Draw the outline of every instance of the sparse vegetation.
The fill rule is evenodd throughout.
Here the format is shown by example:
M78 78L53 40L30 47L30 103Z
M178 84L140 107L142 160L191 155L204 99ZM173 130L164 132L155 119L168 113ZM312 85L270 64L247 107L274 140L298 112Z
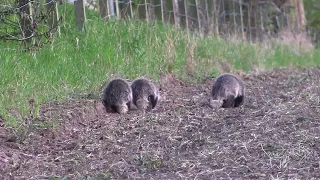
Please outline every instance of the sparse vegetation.
M233 69L240 69L245 71L286 66L310 67L320 64L320 50L311 50L307 52L277 43L270 43L263 45L256 45L233 40L228 41L211 37L203 39L194 35L188 36L186 32L180 31L170 26L166 27L159 23L148 24L142 21L135 20L129 21L101 21L97 13L87 10L88 21L87 26L87 33L79 32L75 27L72 5L60 9L66 21L61 29L62 35L54 41L53 45L47 45L38 52L26 53L11 49L8 41L0 53L0 67L2 68L0 86L0 100L1 114L12 126L23 117L27 117L29 108L28 100L32 98L36 101L36 109L43 102L65 99L75 94L94 94L97 98L102 87L111 76L121 76L131 79L144 75L157 79L162 75L172 72L181 79L191 81L198 80L216 75L221 69L221 62L228 65ZM9 114L9 110L16 112Z
M202 38L195 34L189 34L169 26L165 27L160 23L148 24L142 21L110 20L106 22L99 19L96 13L88 10L87 33L80 32L75 28L72 8L66 5L61 11L67 22L61 27L62 35L51 45L47 45L38 52L27 53L14 50L10 43L0 42L0 46L5 48L0 50L0 178L45 179L126 179L130 178L151 179L196 179L243 178L247 179L266 178L304 179L319 178L319 134L320 130L319 117L319 68L309 68L320 64L320 51L316 49L306 49L302 45L273 40L259 44L244 43L231 36L226 40L214 37ZM159 81L162 86L160 104L151 112L141 113L134 111L121 115L105 112L99 98L102 88L109 79L116 76L133 79L139 76L147 76ZM247 90L247 101L243 108L221 109L214 111L206 105L213 77L221 72L238 71L252 72L270 68L275 70L262 73L243 75ZM308 67L306 70L292 68L279 70L278 67ZM183 87L170 73L187 83Z
M210 91L211 80L197 84L178 85L178 82L166 82L161 92L163 98L159 105L151 112L143 113L139 111L132 111L128 114L105 113L101 103L90 100L49 102L42 105L39 118L40 122L49 122L59 118L59 125L55 128L46 127L34 129L22 144L8 139L9 133L3 135L0 121L0 162L4 162L0 171L0 178L5 179L11 175L20 179L48 179L48 177L56 177L70 179L187 179L257 179L261 178L266 179L320 179L319 168L319 140L320 124L318 120L320 110L318 92L320 72L319 68L301 70L290 68L262 73L245 75L244 80L247 86L247 101L243 108L221 109L214 111L205 104L207 98Z

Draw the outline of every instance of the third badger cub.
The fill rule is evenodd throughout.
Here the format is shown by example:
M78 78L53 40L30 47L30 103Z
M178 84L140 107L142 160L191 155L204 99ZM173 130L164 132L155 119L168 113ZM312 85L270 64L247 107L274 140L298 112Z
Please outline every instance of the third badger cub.
M242 80L238 77L234 75L226 73L227 74L223 74L216 78L213 84L211 93L210 102L210 106L213 108L232 108L241 106L244 102L245 98L245 86Z
M156 87L152 82L147 79L143 78L138 78L132 82L131 86L133 97L133 103L138 109L143 110L150 110L155 108L159 99L159 93Z

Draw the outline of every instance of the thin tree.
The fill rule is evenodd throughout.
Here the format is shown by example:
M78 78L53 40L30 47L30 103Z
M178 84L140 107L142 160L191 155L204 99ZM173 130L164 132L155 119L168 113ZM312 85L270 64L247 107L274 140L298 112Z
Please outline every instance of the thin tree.
M301 0L295 0L295 6L297 19L298 23L297 22L298 26L298 31L301 32L305 32L305 29L306 21L304 8L303 1Z
M242 40L244 43L245 37L244 30L243 15L242 4L242 0L239 0L240 10L240 14L241 28Z
M213 12L214 19L214 23L213 25L215 29L215 32L216 36L219 36L219 23L218 19L219 15L218 11L219 11L217 7L217 1L215 0L213 0L213 8L214 14Z

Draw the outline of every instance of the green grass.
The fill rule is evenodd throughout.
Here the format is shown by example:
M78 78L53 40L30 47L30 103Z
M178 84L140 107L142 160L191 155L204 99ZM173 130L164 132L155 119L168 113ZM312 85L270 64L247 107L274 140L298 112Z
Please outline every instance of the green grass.
M267 48L261 45L243 44L238 42L228 41L212 37L203 39L195 35L188 37L187 33L176 29L170 26L165 27L159 21L148 25L145 21L134 20L130 21L118 20L102 21L98 14L87 9L86 33L77 30L75 26L74 14L72 6L68 5L60 8L61 13L65 19L65 23L61 27L61 36L55 39L53 45L47 45L36 53L21 52L7 49L17 48L14 43L10 46L10 42L0 42L0 46L5 47L6 50L0 50L0 115L6 118L9 123L14 125L20 118L14 113L8 113L13 110L25 118L28 113L28 100L32 98L35 100L37 107L44 102L64 99L75 93L82 94L90 93L98 95L103 87L110 78L118 76L131 79L141 76L146 76L157 79L162 75L172 72L180 78L190 80L188 74L194 74L192 81L201 79L205 77L211 77L218 74L219 70L216 65L216 60L225 60L235 69L241 69L245 71L249 71L255 68L271 68L283 66L311 67L320 64L320 50L305 51L297 52L292 48L278 45Z

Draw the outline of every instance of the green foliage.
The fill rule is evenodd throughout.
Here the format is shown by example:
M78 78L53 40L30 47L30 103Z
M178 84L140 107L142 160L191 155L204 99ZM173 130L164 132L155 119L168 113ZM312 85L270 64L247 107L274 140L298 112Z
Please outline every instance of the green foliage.
M96 175L96 178L103 180L105 180L110 179L110 175L107 171L106 173L101 173Z
M58 177L51 177L48 179L53 180L67 180L67 176L63 176L62 178Z
M265 61L265 67L269 68L286 67L312 67L316 65L320 65L320 55L318 50L311 53L311 52L298 51L287 46L284 46L276 45L274 50L272 52L271 56L267 57Z
M305 11L307 22L311 27L318 31L320 31L320 1L318 0L304 0L304 5Z
M18 17L14 14L1 13L4 12L5 12L11 9L16 6L15 5L14 0L2 0L4 1L0 3L0 36L14 32L15 28L14 23L11 22L16 22L18 21Z
M6 48L10 48L9 44L13 47L19 47L23 44L24 50L37 49L41 48L45 44L51 42L51 39L49 35L50 29L48 26L48 20L49 18L46 6L46 0L29 1L32 3L22 2L28 4L26 5L19 4L22 1L14 0L4 0L4 2L0 1L0 45ZM32 21L28 20L26 23L22 23L23 11L24 9L29 11L32 15ZM32 38L28 37L24 37L23 32L24 31L29 33L31 28L33 32L32 34L25 33L26 36L32 36ZM27 38L27 40L23 41L22 38ZM11 43L7 43L8 40ZM14 42L14 46L12 46Z

